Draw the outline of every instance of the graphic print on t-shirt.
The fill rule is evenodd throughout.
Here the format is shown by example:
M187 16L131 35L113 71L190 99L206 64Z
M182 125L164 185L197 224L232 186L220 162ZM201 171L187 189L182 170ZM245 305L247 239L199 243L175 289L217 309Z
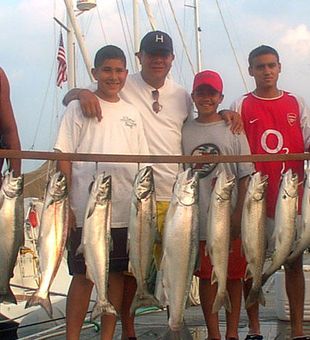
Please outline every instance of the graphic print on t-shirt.
M211 154L212 155L220 155L220 150L218 146L214 144L210 143L206 143L198 146L192 151L192 156L207 155ZM190 166L192 166L192 170L198 172L199 178L203 178L207 176L216 168L217 164L218 163L194 163Z

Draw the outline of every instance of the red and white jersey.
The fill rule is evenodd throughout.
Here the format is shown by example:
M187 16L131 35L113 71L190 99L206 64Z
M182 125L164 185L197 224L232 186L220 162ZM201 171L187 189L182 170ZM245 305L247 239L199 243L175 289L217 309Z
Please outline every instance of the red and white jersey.
M239 99L232 105L232 109L240 113L242 117L246 133L252 154L269 154L302 153L309 148L310 140L310 111L305 105L302 99L290 93L283 91L280 96L272 99L258 97L251 93L246 94ZM303 161L293 161L282 162L255 162L256 170L268 175L269 177L267 197L267 216L274 217L276 203L281 175L289 169L298 174L300 183L303 179ZM302 194L302 185L300 185L300 202Z

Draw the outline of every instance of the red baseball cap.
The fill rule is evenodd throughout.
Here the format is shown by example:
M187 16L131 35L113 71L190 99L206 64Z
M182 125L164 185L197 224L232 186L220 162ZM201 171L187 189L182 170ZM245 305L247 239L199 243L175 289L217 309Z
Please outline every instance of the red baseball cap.
M208 85L215 89L217 91L222 94L223 88L223 82L219 74L213 71L209 70L205 70L196 74L194 79L193 86L193 93L199 86L204 85Z

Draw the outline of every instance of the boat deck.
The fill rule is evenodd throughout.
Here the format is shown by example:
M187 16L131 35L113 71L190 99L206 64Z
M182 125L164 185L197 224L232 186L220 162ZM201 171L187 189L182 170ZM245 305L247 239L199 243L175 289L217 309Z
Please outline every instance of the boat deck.
M276 339L283 340L290 339L290 323L287 321L281 321L277 318L276 311L275 291L274 284L271 284L268 291L265 291L266 302L266 306L260 309L261 332L266 340ZM157 310L143 313L137 316L135 321L137 338L140 340L158 339L162 339L167 327L167 315L166 311L161 311ZM207 334L204 320L200 305L192 306L186 310L185 317L186 323L192 335L193 339L198 340L206 339ZM53 330L54 335L47 333L38 333L33 337L25 336L20 338L25 340L36 339L47 339L47 338L60 340L65 338L63 320ZM81 339L99 339L100 325L85 324L82 332ZM247 318L244 308L241 313L241 317L239 325L239 335L240 339L244 339L247 333ZM222 310L220 313L220 326L223 339L225 334L225 314ZM118 321L114 339L121 340L121 325ZM304 321L305 333L310 334L310 321Z

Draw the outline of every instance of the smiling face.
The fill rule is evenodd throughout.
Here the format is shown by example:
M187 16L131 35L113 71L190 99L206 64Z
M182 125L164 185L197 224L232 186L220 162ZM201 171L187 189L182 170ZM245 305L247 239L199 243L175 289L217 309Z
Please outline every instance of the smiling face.
M99 66L91 70L94 77L98 83L98 87L96 93L99 97L107 101L112 102L118 102L119 98L118 94L123 87L125 83L127 77L128 71L125 66L124 61L120 59L105 59L100 66Z
M174 55L170 52L165 51L160 51L151 54L144 51L137 53L138 58L142 67L141 72L142 77L146 83L157 89L164 85L165 80L171 68L174 59Z
M192 94L192 98L198 111L199 116L198 119L200 121L210 122L214 121L221 120L221 117L217 114L217 110L219 105L222 101L224 96L219 92L209 85L200 85Z
M253 58L253 59L249 68L249 74L254 77L256 85L257 90L266 92L267 91L277 90L277 83L281 69L281 65L277 57L273 54L264 54Z

